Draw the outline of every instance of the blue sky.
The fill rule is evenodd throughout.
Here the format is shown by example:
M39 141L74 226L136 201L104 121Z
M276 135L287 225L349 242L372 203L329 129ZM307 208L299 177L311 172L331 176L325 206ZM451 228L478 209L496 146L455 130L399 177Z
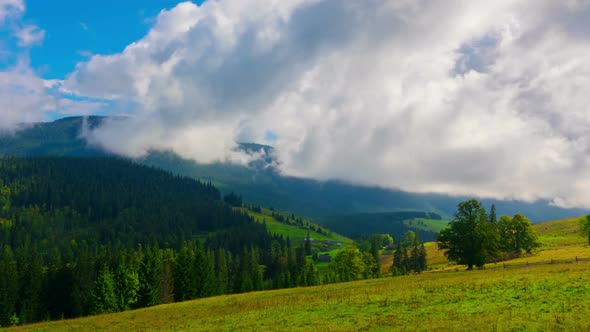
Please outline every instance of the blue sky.
M26 0L26 12L22 20L28 24L34 24L44 30L46 34L42 45L33 47L30 54L31 65L43 78L61 78L74 70L76 63L86 59L88 52L95 54L109 54L121 52L125 46L139 39L145 35L153 23L158 13L163 9L168 9L173 7L181 1L175 0L113 0L91 1L69 0ZM203 1L192 1L198 3Z

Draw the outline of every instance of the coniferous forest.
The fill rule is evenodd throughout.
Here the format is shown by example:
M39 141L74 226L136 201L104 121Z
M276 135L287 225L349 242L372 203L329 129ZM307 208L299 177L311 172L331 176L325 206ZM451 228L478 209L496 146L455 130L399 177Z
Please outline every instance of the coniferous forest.
M237 211L224 202L219 191L211 185L135 164L129 161L103 158L0 158L0 317L2 326L112 312L215 295L316 284L338 280L338 276L320 276L312 263L307 260L304 246L292 245L290 239L269 234L264 225Z

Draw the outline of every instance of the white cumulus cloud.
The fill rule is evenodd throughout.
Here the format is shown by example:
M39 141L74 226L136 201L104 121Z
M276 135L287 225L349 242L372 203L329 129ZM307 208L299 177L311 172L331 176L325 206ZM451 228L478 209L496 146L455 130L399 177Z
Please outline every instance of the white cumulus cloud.
M38 45L43 41L46 32L37 26L23 24L22 17L26 9L23 0L0 0L0 27L10 32L17 39L16 48L3 50L4 53L16 59L17 64L0 69L0 134L13 132L31 123L48 120L48 112L54 112L58 114L93 114L99 109L107 105L103 102L99 102L86 100L72 99L58 93L51 93L51 89L56 90L61 84L61 80L46 80L40 77L29 65L29 52L31 47Z
M0 24L4 23L4 22L8 17L17 16L21 14L25 11L25 6L23 0L0 0Z
M418 192L435 192L525 200L548 199L561 206L590 206L590 107L590 1L506 0L491 1L377 0L218 0L198 6L188 1L160 13L148 34L118 54L96 55L81 63L63 83L63 89L78 95L129 102L135 105L129 119L117 119L88 135L90 140L116 152L137 157L153 149L171 149L196 161L240 160L233 150L236 140L262 141L272 133L283 173L325 179L339 179Z
M36 26L32 25L27 25L14 32L19 41L18 44L22 47L26 47L39 44L42 42L45 36L45 31Z

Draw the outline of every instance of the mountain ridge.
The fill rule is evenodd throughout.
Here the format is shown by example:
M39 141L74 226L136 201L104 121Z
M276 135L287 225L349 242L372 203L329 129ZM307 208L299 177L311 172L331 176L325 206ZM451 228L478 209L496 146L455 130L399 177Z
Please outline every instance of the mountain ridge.
M245 202L274 208L315 218L338 215L404 211L420 211L437 213L445 219L451 219L457 204L469 197L438 194L421 194L392 189L357 185L339 181L320 181L311 179L283 176L273 167L272 151L274 147L253 143L240 143L238 148L249 153L263 151L262 157L245 166L224 163L202 164L181 157L170 151L155 151L135 161L180 175L188 176L213 183L223 192L236 192L243 196ZM114 156L109 153L88 144L80 135L84 122L93 129L108 117L91 116L89 117L69 117L50 122L33 124L29 127L11 135L0 136L0 155L11 156ZM482 203L487 207L495 203L499 214L511 215L518 212L525 214L535 222L581 215L587 212L581 209L566 209L553 206L547 201L539 201L531 203L509 200L483 199Z

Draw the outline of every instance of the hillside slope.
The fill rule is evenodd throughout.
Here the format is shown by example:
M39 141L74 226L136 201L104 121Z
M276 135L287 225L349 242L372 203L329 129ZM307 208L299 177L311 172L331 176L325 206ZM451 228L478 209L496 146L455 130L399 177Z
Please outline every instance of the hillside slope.
M341 234L351 237L364 236L368 236L372 234L389 234L399 239L404 236L407 231L411 230L418 234L421 241L434 241L438 232L447 226L448 222L436 213L416 211L401 211L399 212L390 212L372 213L352 214L319 218L319 222L329 228Z
M587 239L580 232L580 222L583 217L576 217L574 218L570 218L554 220L540 223L534 225L536 232L539 237L539 241L543 247L551 247L573 245L581 245L587 243Z
M554 261L575 261L577 257L590 258L590 249L587 238L581 235L579 229L579 223L581 219L586 217L577 217L547 221L535 224L533 226L538 237L539 247L531 254L503 262L486 264L490 268L496 268L504 264L543 263ZM438 270L463 269L463 266L456 266L447 260L442 251L438 250L435 242L426 243L428 262L429 266Z
M422 274L416 276L396 277L315 287L253 293L218 297L102 316L53 322L15 328L14 331L59 331L82 330L105 331L189 331L297 331L301 330L346 331L419 331L448 330L460 331L519 330L571 331L587 330L590 326L587 318L590 314L590 262L574 265L552 265L502 270L488 270Z
M236 208L224 202L219 191L213 186L125 160L109 158L40 157L33 158L0 157L0 326L113 312L216 295L319 284L323 276L307 257L303 241L309 230L329 238L349 240L293 216L309 229L302 230L294 225L281 225L283 233L273 231L242 209Z

